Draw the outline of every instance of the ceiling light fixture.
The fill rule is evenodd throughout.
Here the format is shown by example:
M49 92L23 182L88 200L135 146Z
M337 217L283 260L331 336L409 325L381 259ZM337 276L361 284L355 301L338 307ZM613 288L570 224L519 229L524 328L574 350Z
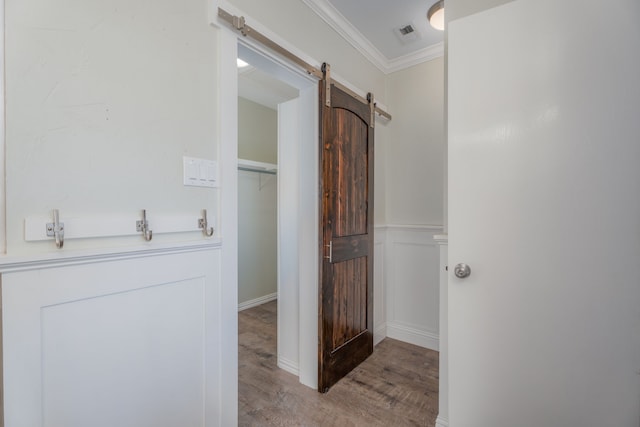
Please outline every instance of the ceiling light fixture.
M445 25L444 16L444 0L439 0L434 4L430 7L427 13L427 18L432 27L438 30L444 30Z
M249 64L241 59L239 58L237 58L237 67L239 68L243 68L249 66Z

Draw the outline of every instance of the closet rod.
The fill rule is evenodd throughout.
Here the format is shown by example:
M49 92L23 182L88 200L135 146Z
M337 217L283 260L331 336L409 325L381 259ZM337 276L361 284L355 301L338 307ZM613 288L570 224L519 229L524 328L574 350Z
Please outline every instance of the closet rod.
M277 175L277 172L275 171L266 170L262 170L246 167L238 166L238 170L242 171L253 172L263 174L273 175Z
M324 78L324 74L319 67L314 67L294 54L290 52L275 42L248 25L243 16L235 16L221 8L218 8L218 16L227 22L244 36L251 37L265 46L304 69L307 73L316 77L321 80ZM369 102L334 79L332 83L338 86L339 88L365 103ZM392 115L379 107L374 102L375 110L379 115L391 121Z

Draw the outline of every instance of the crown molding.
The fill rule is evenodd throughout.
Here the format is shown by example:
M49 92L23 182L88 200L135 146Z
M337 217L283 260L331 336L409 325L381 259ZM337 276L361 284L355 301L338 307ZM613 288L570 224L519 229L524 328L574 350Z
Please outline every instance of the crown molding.
M327 0L301 0L308 6L341 36L362 54L379 69L384 72L388 61L384 55L364 36L358 30Z
M444 41L417 51L388 61L386 73L391 73L425 62L444 56Z
M368 60L381 71L386 74L401 70L417 64L431 60L444 55L444 43L440 43L400 57L396 58L390 60L384 55L361 33L327 0L302 0L305 4Z

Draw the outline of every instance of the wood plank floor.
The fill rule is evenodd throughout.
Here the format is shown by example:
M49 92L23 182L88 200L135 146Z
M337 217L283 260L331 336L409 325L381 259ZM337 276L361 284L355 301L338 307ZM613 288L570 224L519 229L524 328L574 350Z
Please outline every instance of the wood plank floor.
M299 383L297 377L277 368L276 351L276 319L277 301L239 312L239 426L344 426L434 426L438 410L438 353L409 344L387 338L376 347L373 355L324 395Z

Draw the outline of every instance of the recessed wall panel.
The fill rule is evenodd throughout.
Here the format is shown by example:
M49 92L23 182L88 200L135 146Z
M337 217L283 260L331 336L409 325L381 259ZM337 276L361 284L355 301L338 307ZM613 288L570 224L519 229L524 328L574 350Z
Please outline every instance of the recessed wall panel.
M123 427L199 426L203 426L204 374L204 280L200 278L154 286L44 307L41 310L42 332L42 372L44 425L48 427L115 426Z

